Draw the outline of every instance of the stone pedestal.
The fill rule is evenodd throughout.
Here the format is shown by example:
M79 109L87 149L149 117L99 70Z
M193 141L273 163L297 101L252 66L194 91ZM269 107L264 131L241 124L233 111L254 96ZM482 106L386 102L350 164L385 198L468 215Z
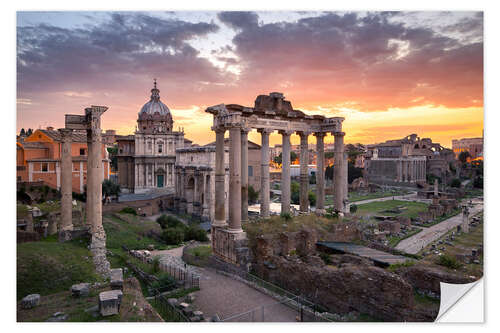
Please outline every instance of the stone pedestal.
M246 233L242 232L235 233L230 231L227 227L216 227L212 226L211 232L212 238L212 249L215 256L225 262L233 264L237 266L245 266L250 262L249 253L249 249L247 245Z

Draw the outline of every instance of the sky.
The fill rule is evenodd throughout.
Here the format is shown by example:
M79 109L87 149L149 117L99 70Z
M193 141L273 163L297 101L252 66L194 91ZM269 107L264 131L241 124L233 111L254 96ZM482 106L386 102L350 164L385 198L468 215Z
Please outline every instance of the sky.
M204 112L206 107L222 103L252 106L258 95L281 91L294 108L310 114L344 117L345 142L369 144L402 137L414 133L450 147L452 138L481 137L483 129L483 12L245 12L187 11L183 12L17 12L17 128L64 127L64 113L83 114L84 108L93 105L105 105L109 108L102 118L102 128L117 130L118 134L133 134L139 110L150 98L153 79L157 79L161 100L171 109L175 129L184 128L185 136L199 145L214 141L215 135L210 129L213 116ZM260 135L254 131L248 135L253 142L260 143ZM270 140L271 144L281 143L280 135L272 134ZM299 136L292 135L292 144L298 144ZM334 142L329 135L325 142Z

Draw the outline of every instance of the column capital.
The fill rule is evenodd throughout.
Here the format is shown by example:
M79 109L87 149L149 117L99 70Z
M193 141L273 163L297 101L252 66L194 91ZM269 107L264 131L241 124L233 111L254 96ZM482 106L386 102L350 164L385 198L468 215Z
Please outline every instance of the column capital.
M312 134L318 138L323 138L328 135L327 134L326 132L325 132L315 132Z
M333 135L336 137L341 137L345 136L345 132L332 132L332 136Z
M58 131L61 135L62 140L63 139L67 139L67 138L71 139L73 131L72 129L65 128L62 128L58 129Z
M217 132L221 133L219 132L225 133L226 129L225 127L221 126L213 126L212 125L211 130L217 133Z
M242 127L241 130L242 134L247 134L253 129L246 127Z
M273 129L265 128L261 128L256 130L263 135L268 135L275 131Z
M287 130L280 130L277 132L283 136L291 136L294 132L295 131Z
M298 131L295 133L301 137L304 137L305 135L306 138L313 133L311 132L313 131Z

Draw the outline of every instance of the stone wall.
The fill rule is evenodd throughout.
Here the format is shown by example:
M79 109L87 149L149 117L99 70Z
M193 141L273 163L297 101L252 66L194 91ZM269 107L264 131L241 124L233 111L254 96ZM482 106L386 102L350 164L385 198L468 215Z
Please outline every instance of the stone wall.
M102 213L120 212L123 208L130 207L135 208L138 213L146 214L144 215L148 216L155 215L161 213L161 211L174 207L173 200L173 195L165 195L157 198L146 200L141 200L122 202L115 202L106 204L102 206Z

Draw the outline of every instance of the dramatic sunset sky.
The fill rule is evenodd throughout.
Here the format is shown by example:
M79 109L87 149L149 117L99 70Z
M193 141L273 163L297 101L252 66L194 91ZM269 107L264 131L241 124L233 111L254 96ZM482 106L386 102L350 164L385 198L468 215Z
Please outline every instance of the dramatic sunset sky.
M140 107L149 100L153 78L157 78L161 99L172 111L175 129L183 127L187 137L200 145L215 139L210 129L212 117L204 112L205 107L221 103L252 106L257 95L277 91L282 92L295 108L310 114L345 117L344 127L348 143L372 143L398 138L414 133L451 147L452 138L480 137L483 129L483 14L478 12L213 12L17 12L17 128L63 127L65 113L83 113L84 108L91 105L105 105L109 107L102 120L103 129L116 129L119 134L133 134ZM271 135L271 144L280 143L280 135ZM249 137L260 144L260 135L253 133ZM298 143L298 136L292 136L292 143Z

